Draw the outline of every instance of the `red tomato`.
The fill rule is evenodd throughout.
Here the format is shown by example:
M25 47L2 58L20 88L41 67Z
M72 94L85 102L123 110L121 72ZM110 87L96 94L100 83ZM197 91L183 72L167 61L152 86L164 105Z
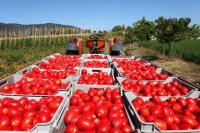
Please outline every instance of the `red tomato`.
M23 113L23 117L29 117L27 116L32 117L36 117L37 116L37 112L35 111L26 111Z
M37 104L36 103L32 103L30 102L25 105L25 110L28 111L36 111L37 109Z
M9 92L11 89L10 85L4 85L2 88L3 91L5 92Z
M146 122L151 122L155 120L157 118L153 115L149 115L145 117Z
M49 115L49 114L42 112L41 114L40 112L38 116L39 122L43 123L48 122L51 120L51 119Z
M79 129L85 131L89 131L94 129L94 122L93 122L90 120L84 117L80 117L77 122L76 124Z
M22 121L22 117L18 116L12 118L10 123L12 128L16 127L20 127Z
M175 103L176 103L176 97L170 97L168 100L168 102L172 104Z
M166 106L162 106L161 110L161 114L164 115L169 115L174 113L172 109Z
M182 106L181 105L177 103L173 103L171 107L174 112L177 113L181 112L182 110Z
M174 124L170 125L168 125L167 128L169 130L179 130L179 129L178 125Z
M168 125L170 125L174 124L173 121L173 115L165 115L160 118Z
M196 124L198 125L194 126L194 129L198 129L199 131L200 127L200 124Z
M87 74L87 70L86 69L82 69L81 72L82 75Z
M179 130L191 130L192 128L190 125L186 124L179 124L178 128L179 126Z
M118 111L122 109L122 107L121 107L117 104L113 104L109 107L109 111Z
M118 111L111 111L110 113L109 111L108 118L111 119L120 117L120 112Z
M21 129L26 131L32 129L31 127L33 127L33 118L28 116L27 117L23 117L21 124Z
M150 114L155 116L158 117L162 115L161 113L161 109L162 107L158 105L154 105L154 106L150 108Z
M178 116L174 114L172 114L173 118L173 123L175 124L179 124L180 123L180 119L179 116Z
M6 116L2 116L0 119L0 130L6 130L10 123L10 118Z
M64 120L66 124L70 124L71 120L74 114L75 116L76 114L77 113L71 110L70 110L66 112L64 118Z
M138 98L135 98L134 102L141 104L140 105L144 103L143 99L140 97L136 97Z
M50 103L49 101L48 108L51 110L57 110L61 103L58 101L51 101Z
M78 105L79 101L79 97L75 96L72 96L70 99L70 104L73 105Z
M150 113L149 114L149 109L145 108L140 108L138 113L144 117L148 116Z
M177 100L177 103L181 105L183 107L185 107L187 103L185 99L181 97L180 96Z
M5 107L7 106L8 101L14 101L14 99L12 98L6 97L1 100L1 104Z
M8 113L7 113L9 117L13 118L14 117L20 116L21 114L18 108L15 108L13 107L8 109Z
M122 133L121 129L119 128L111 128L110 133Z
M152 101L157 104L159 104L161 101L160 97L156 95L153 95L152 97Z
M182 116L180 119L182 124L186 124L192 127L196 126L198 123L196 120L188 116Z
M198 106L197 105L192 103L188 103L185 107L187 109L191 112L193 112L197 110L198 108Z
M94 113L95 109L95 104L91 102L87 103L85 103L82 107L82 113Z
M64 133L78 133L79 131L78 127L74 124L70 124L68 125L67 125Z
M19 107L20 105L19 101L17 100L11 100L13 101L8 101L7 103L7 107Z
M84 102L86 102L86 103L91 101L91 99L89 95L88 94L84 94L82 97Z
M121 127L123 124L123 119L121 118L114 118L113 120L112 118L111 125L111 126L117 128L121 128Z
M159 119L156 119L152 122L161 130L167 130L167 125L164 121Z
M25 106L28 102L28 98L26 97L20 97L22 98L18 99L19 103L23 106Z
M195 100L192 98L189 97L187 98L186 99L187 104L191 103L192 104L197 104Z
M108 124L110 123L101 123L97 128L97 132L100 133L106 133L110 131L111 129L110 125Z
M108 112L108 108L105 106L99 106L98 108L97 106L95 113L97 117L101 119L102 118L107 116Z
M121 127L122 133L131 133L132 131L131 127L127 125L124 125Z

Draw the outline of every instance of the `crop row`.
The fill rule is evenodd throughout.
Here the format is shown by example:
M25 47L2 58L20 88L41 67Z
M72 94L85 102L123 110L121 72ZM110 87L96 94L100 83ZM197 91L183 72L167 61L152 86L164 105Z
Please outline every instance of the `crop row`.
M200 40L184 40L176 43L172 43L172 50L171 52L172 56L177 57L183 59L187 61L189 61L193 62L197 64L200 64L200 49L199 44L200 46ZM169 51L168 49L168 45L166 44L162 44L157 41L145 41L147 42L142 42L138 45L145 47L150 48L159 52L163 54L167 55Z

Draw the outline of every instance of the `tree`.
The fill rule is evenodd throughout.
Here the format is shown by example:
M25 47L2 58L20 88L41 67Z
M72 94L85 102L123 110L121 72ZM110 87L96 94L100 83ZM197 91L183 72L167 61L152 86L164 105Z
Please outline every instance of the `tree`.
M186 36L190 39L198 39L196 38L200 37L200 25L195 24L190 27L189 26L189 30L186 32Z
M168 56L170 59L171 55L171 42L176 42L182 40L186 38L186 30L187 32L189 28L188 25L191 21L191 19L189 18L181 18L179 19L175 18L171 18L167 19L163 17L159 17L156 21L155 19L156 29L156 35L155 35L159 42L163 43L167 43L169 47L168 52Z
M138 39L138 40L143 41L150 40L153 35L154 35L155 31L155 26L154 22L146 20L144 16L142 19L133 24L133 31L136 36Z
M124 36L125 36L125 43L132 43L134 41L135 37L133 29L131 26L127 26L127 28L126 28Z
M118 32L126 30L125 29L125 25L120 26L122 25L117 25L119 26L116 26L110 31L114 32Z

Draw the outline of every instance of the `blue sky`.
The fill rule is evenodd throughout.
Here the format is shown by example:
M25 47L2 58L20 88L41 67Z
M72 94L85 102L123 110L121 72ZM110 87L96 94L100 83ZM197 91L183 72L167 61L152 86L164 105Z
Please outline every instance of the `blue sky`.
M94 0L0 0L0 22L7 23L33 24L44 23L56 23L76 26L84 29L101 30L111 30L114 26L123 24L126 26L130 26L134 23L141 19L144 15L147 20L153 21L160 16L164 16L165 18L174 17L178 18L183 17L188 17L192 19L191 24L200 24L200 0L98 0L100 1Z

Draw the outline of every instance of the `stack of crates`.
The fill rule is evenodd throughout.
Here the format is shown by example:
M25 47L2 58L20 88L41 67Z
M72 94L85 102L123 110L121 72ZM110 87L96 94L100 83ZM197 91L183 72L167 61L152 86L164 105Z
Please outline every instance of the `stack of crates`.
M26 96L29 100L34 99L32 100L38 101L44 98L51 96L61 96L63 99L55 113L50 121L45 123L37 123L33 128L28 131L23 131L23 132L28 133L61 133L65 132L66 124L64 120L65 115L70 107L70 98L75 94L78 89L86 93L92 88L100 88L105 90L109 87L111 90L118 89L123 100L124 110L128 119L129 124L133 132L143 133L150 132L200 132L200 130L195 129L189 130L166 130L162 131L152 122L145 122L141 119L139 114L136 109L133 105L133 101L137 98L140 97L145 101L151 100L152 96L156 94L160 96L161 101L167 101L171 97L181 97L185 99L188 97L195 98L199 98L200 94L197 87L184 80L180 79L178 75L163 69L156 65L148 61L141 58L135 56L129 57L111 57L110 55L100 54L83 54L82 56L68 55L62 55L58 53L46 57L35 63L21 70L16 73L5 78L0 80L0 99L7 98L19 99ZM187 89L187 93L182 92L177 96L178 92L172 94L170 93L157 92L149 93L144 93L143 89L151 84L154 89L159 85L157 84L163 85L172 83L173 82L177 82L183 87ZM101 83L83 83L80 81L82 78L82 70L86 70L89 75L97 74L100 72L104 72L108 74L112 79L112 84ZM53 85L47 87L48 89L52 89L55 91L49 91L47 92L41 91L39 86L32 91L31 90L30 84L35 84L36 81L43 83L49 82L53 83L55 80L55 83L59 84L58 88L53 87ZM145 66L155 73L154 75L167 75L165 79L145 79L143 76L143 79L137 79L138 74L135 69L130 67L136 67L140 74L147 74L151 71L146 70ZM25 90L23 87L23 93L20 89L19 82L25 79L27 82L27 87ZM2 89L6 86L18 86L17 89L6 91ZM22 131L6 131L0 130L0 132L5 133L18 132L22 132ZM124 66L124 62L129 62L130 65L127 70ZM139 68L136 64L142 64L143 68ZM56 82L61 81L61 84ZM44 74L45 76L41 75Z

